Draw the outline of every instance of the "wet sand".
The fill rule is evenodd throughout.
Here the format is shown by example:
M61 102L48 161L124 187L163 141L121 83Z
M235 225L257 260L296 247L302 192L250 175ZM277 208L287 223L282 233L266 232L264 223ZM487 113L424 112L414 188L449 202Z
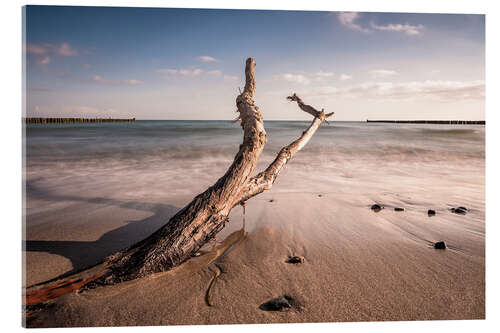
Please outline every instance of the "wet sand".
M416 198L386 191L378 196L343 193L341 197L324 189L319 192L301 192L269 191L247 202L246 236L213 262L214 253L208 253L172 271L129 282L79 293L74 292L58 299L27 324L32 327L151 325L358 321L402 320L481 319L485 317L484 197L471 195L477 200L468 200L469 213L464 216L447 211L446 202L427 202L423 194ZM26 285L37 283L69 270L76 264L81 266L92 263L120 248L141 238L175 212L175 205L164 207L157 213L151 212L153 206L111 205L104 203L80 203L81 208L94 211L87 221L71 226L46 222L28 229L31 238L73 239L73 243L63 244L58 251L26 252L28 265ZM262 311L259 305L283 294L293 297L301 307L281 312ZM219 234L219 242L241 228L242 210L238 207L232 210L230 225ZM205 297L216 268L214 264L222 270L211 290L212 307L208 306ZM285 263L286 259L294 255L304 256L306 262L297 265ZM387 208L377 213L368 209L373 202L383 203ZM445 240L449 249L437 250L432 247L432 242ZM426 207L438 210L436 216L428 217ZM393 206L405 207L405 212L395 212ZM187 197L176 203L179 208ZM71 214L78 214L74 206Z

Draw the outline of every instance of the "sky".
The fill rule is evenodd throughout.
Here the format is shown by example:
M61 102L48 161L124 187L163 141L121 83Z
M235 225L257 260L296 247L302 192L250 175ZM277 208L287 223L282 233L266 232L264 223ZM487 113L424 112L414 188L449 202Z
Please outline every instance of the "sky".
M246 57L254 57L256 64L256 102L266 120L307 120L311 117L285 98L295 92L308 104L328 112L335 112L335 119L341 121L363 121L367 119L450 119L481 120L485 118L485 15L354 12L280 11L98 7L26 6L24 14L25 30L23 42L26 117L101 117L148 119L236 119L235 99L244 84L244 66Z

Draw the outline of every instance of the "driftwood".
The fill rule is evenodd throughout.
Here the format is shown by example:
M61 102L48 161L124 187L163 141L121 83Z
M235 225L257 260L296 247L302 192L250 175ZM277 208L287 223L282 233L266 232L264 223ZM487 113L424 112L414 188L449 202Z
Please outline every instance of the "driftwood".
M271 188L279 173L296 152L303 148L326 118L330 117L333 113L325 114L324 110L319 111L306 104L295 94L286 98L297 103L300 109L314 116L312 123L299 138L280 150L275 160L263 171L252 178L260 155L266 143L266 134L262 116L253 99L256 90L254 69L255 63L252 58L247 58L245 72L246 80L244 89L236 100L237 110L243 131L243 142L231 165L224 175L212 186L197 196L174 216L162 227L150 236L132 246L109 257L100 265L103 271L93 283L98 285L111 284L142 277L157 272L165 271L177 266L190 258L205 244L212 239L225 226L231 209L237 205L244 205L247 200L260 193Z

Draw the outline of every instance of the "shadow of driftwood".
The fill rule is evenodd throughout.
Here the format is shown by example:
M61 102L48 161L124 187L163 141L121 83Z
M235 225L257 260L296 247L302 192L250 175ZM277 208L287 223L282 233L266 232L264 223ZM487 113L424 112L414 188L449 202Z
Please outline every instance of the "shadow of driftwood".
M125 225L110 231L104 234L96 241L53 241L27 240L23 242L23 251L43 252L60 255L67 258L71 261L73 268L69 273L101 262L104 258L145 238L157 230L167 222L179 209L173 205L130 201L124 201L113 199L99 197L93 198L89 198L74 196L63 196L54 194L36 187L31 183L27 181L26 188L26 192L29 197L51 201L77 201L95 204L107 205L144 211L153 213L153 215L144 219L133 221L125 221Z

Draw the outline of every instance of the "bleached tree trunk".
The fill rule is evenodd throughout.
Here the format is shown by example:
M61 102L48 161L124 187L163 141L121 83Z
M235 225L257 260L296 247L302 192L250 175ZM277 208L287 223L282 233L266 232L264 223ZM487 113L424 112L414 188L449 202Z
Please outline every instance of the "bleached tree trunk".
M252 58L247 58L245 72L246 80L244 90L236 99L236 104L243 131L243 142L231 165L224 175L212 186L197 196L185 207L174 216L161 228L149 237L125 250L117 253L106 260L110 271L101 280L105 283L113 283L145 276L157 272L169 270L187 260L220 231L228 220L228 215L233 207L270 188L281 170L297 151L304 147L324 120L334 113L327 114L303 103L301 99L295 94L286 98L297 103L300 108L314 116L312 123L297 140L282 149L266 170L253 177L258 160L266 143L266 134L262 115L253 99L256 89L254 68L256 64Z
M274 161L262 172L253 177L259 157L266 143L266 135L263 118L253 99L255 92L255 61L249 57L246 61L245 73L246 79L244 90L236 99L236 104L243 131L243 142L231 165L224 175L212 186L197 196L174 216L162 227L150 236L130 247L107 258L102 266L104 270L96 275L98 284L110 284L142 277L157 272L166 271L186 261L223 228L228 220L228 215L233 207L239 204L244 205L245 201L271 187L279 173L296 152L304 147L322 123L334 113L325 114L323 110L319 111L306 104L295 94L286 98L297 103L300 109L314 116L312 123L299 138L281 150Z

